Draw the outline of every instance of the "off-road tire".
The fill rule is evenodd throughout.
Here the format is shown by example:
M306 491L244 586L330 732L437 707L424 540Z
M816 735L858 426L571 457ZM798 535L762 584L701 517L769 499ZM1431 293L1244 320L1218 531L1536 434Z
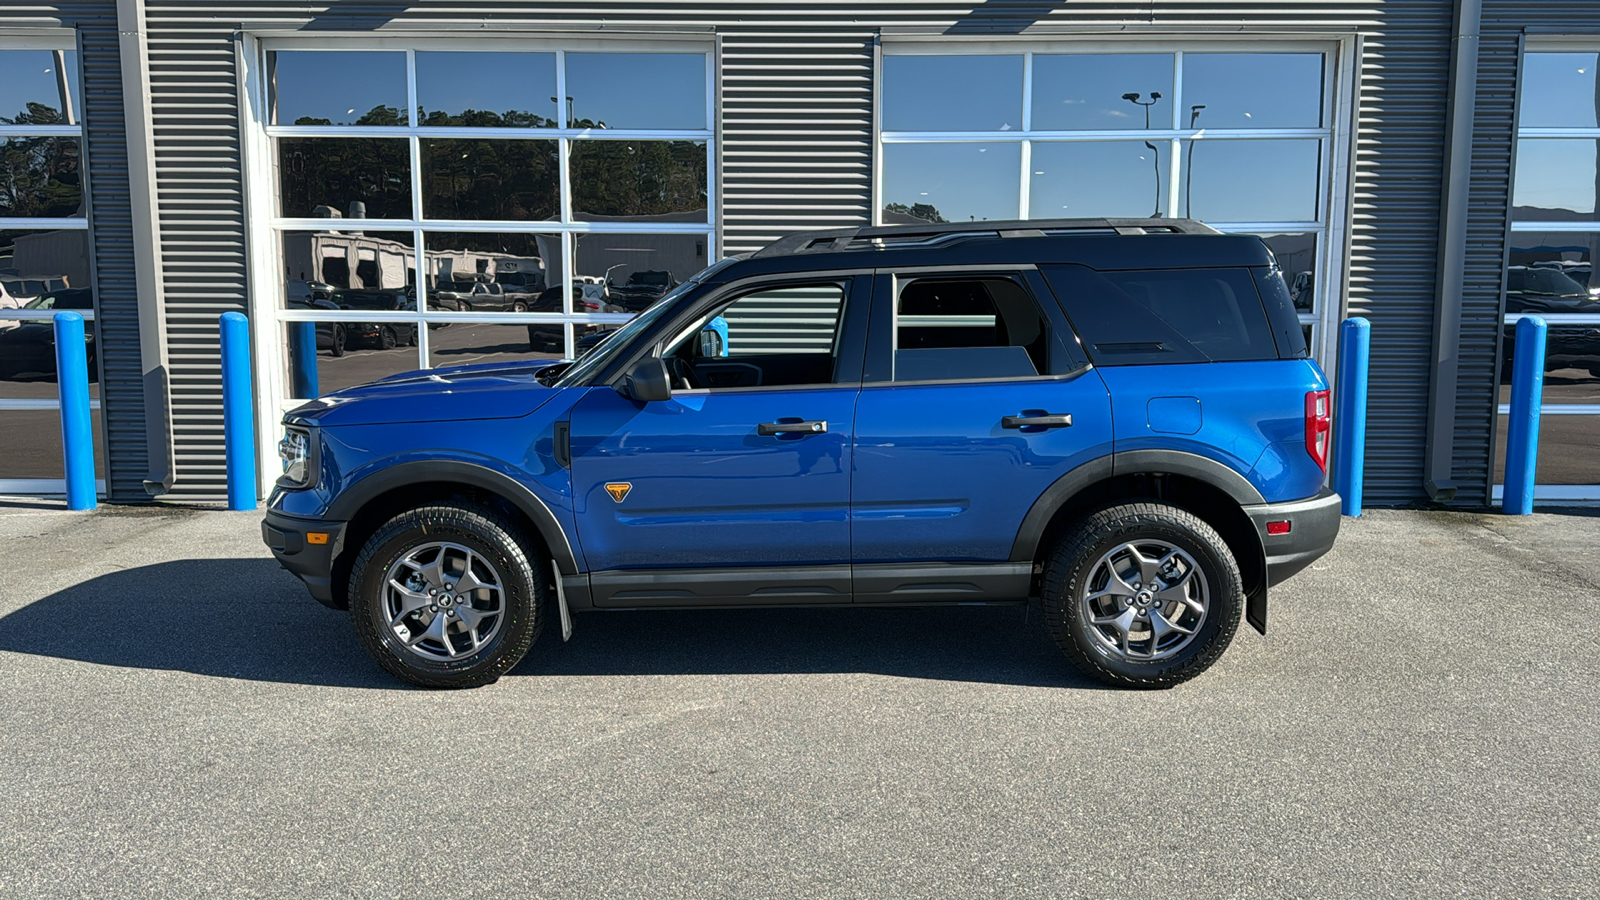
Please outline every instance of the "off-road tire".
M550 587L544 572L545 563L537 556L529 557L519 527L493 511L467 504L441 503L408 510L389 520L367 540L353 566L350 581L350 613L355 630L365 649L384 670L414 685L433 688L468 688L491 684L517 664L534 644L541 630ZM384 607L384 579L391 566L415 547L438 541L453 542L484 556L503 578L504 618L496 635L468 656L446 662L426 659L408 650L388 622Z
M1134 688L1167 688L1188 680L1205 671L1222 655L1236 633L1244 601L1239 567L1226 543L1210 525L1185 510L1153 501L1113 506L1091 514L1067 529L1046 561L1041 588L1043 620L1046 631L1066 657L1087 676L1110 685ZM1162 540L1186 551L1201 565L1199 575L1205 579L1209 597L1207 615L1188 644L1169 658L1143 661L1126 658L1104 648L1094 635L1080 604L1087 580L1102 557L1121 544L1143 539Z

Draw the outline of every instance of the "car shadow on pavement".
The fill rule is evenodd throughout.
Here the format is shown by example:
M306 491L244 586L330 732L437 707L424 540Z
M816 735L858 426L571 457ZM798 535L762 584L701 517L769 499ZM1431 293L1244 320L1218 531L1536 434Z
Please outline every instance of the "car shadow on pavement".
M1035 614L1030 623L1022 606L946 607L685 610L596 612L575 616L572 641L562 644L558 622L547 619L540 640L512 676L673 675L859 673L898 677L1015 685L1098 689L1103 686L1080 675L1045 636Z
M1099 687L1078 675L1019 606L942 608L669 610L591 613L575 616L573 641L563 644L554 615L548 616L540 640L510 677L854 673L913 678L1056 687ZM111 666L188 672L200 675L284 683L383 689L406 689L368 659L344 614L316 604L299 582L270 559L199 559L167 562L105 574L50 595L0 618L0 650Z

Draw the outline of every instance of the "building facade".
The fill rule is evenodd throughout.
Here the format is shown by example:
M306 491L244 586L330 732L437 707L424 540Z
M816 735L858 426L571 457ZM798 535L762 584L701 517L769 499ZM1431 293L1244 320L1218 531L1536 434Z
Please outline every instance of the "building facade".
M1600 499L1600 163L1600 6L1587 0L1315 0L1289 5L1237 1L734 4L443 2L300 4L82 0L0 4L0 395L0 492L60 491L61 465L47 322L53 308L80 308L91 320L98 475L111 502L220 500L225 490L217 316L236 309L252 319L261 458L271 461L280 413L313 395L413 368L571 353L708 263L799 229L927 221L1114 216L1184 216L1266 239L1286 272L1312 351L1331 372L1338 322L1356 314L1373 323L1366 481L1369 503L1491 503L1502 475L1509 323L1529 312L1552 321L1538 493L1546 499ZM734 341L803 341L808 298L796 297L728 324Z

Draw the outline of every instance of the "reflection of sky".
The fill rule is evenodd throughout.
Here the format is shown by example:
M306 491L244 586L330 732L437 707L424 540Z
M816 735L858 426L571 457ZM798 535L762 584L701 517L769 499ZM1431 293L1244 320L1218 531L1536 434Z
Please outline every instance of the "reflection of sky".
M442 111L456 116L468 109L493 112L526 111L551 119L556 117L556 105L550 100L556 94L555 57L552 53L456 52L419 51L416 55L418 105L428 113Z
M887 56L883 61L882 93L883 129L889 131L992 131L1021 130L1023 63L1022 56L948 56Z
M1593 217L1597 209L1597 153L1600 149L1600 141L1583 139L1525 139L1518 141L1513 205L1519 208L1528 207L1568 211ZM1531 218L1524 213L1519 218Z
M1569 127L1592 128L1600 126L1597 93L1600 88L1600 53L1530 53L1525 54L1521 84L1519 118L1522 127Z
M0 54L0 115L10 119L25 111L28 102L40 103L61 112L63 106L59 93L54 52L46 50L2 50ZM64 57L70 92L76 98L81 98L75 51L65 51ZM81 100L73 103L81 119Z
M1316 221L1317 209L1319 141L1309 140L1202 140L1183 144L1184 162L1191 170L1184 176L1178 214L1208 222Z
M1172 128L1173 62L1172 54L1096 54L1092 55L1035 55L1033 65L1033 103L1031 127L1035 130L1116 130L1145 128L1145 111L1122 96L1127 93L1140 93L1140 101L1148 102L1154 92L1163 96L1149 108L1151 128Z
M706 58L704 54L622 53L566 53L567 91L573 98L573 114L576 119L603 122L611 129L666 129L695 130L706 129Z
M948 222L1019 219L1020 189L1020 143L962 143L920 144L889 144L884 147L884 202L913 206L919 203L931 204Z
M1250 54L1189 52L1184 55L1183 127L1187 127L1190 108L1204 104L1196 123L1198 128L1320 128L1323 55L1317 54L1254 53Z
M1051 143L1035 142L1032 147L1032 167L1030 191L1030 218L1094 217L1140 217L1164 213L1169 170L1166 159L1169 142L1156 142L1157 152L1151 151L1142 141L1118 142Z
M405 116L407 103L405 55L399 52L381 52L277 51L276 56L276 124L291 125L301 117L324 118L335 124L351 124L376 106L392 106Z

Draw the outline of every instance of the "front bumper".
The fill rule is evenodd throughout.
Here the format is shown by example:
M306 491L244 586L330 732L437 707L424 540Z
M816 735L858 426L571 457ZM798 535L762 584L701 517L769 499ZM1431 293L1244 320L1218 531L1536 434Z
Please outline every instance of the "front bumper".
M347 601L341 588L337 595L333 591L331 574L334 562L341 550L346 523L309 519L285 515L269 510L262 523L263 539L280 564L303 581L314 598L330 608L345 609Z
M1276 585L1305 568L1329 551L1333 545L1340 527L1340 495L1326 488L1315 497L1299 501L1243 507L1255 526L1264 548L1269 586ZM1289 522L1289 531L1283 534L1268 534L1268 523Z

